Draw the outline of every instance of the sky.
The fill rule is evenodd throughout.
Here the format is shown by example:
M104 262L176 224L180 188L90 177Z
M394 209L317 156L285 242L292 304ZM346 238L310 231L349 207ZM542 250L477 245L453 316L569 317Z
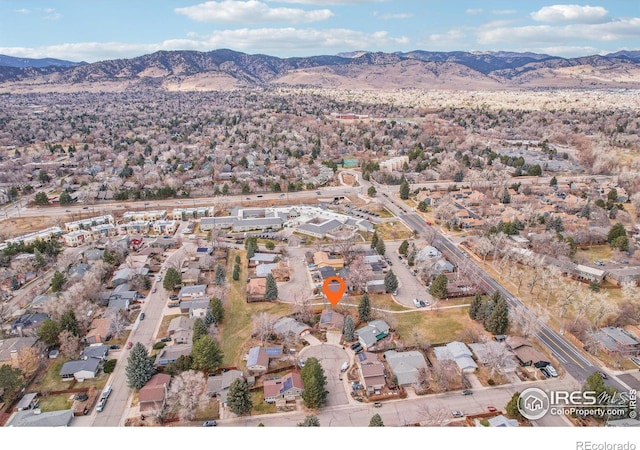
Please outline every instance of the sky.
M513 1L465 0L226 0L214 1L160 0L0 0L0 54L21 57L39 58L50 57L74 61L94 62L101 60L133 57L161 50L187 50L208 51L225 48L252 54L265 54L281 57L327 55L360 50L389 52L418 50L439 51L527 51L566 57L572 57L640 49L640 0L615 0L590 3L557 3L553 1L523 0Z

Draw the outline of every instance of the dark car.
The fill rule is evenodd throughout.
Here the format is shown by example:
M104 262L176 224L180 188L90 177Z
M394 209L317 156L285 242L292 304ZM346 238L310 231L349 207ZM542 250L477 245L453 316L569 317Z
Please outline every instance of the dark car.
M168 306L170 308L180 307L180 304L178 303L169 303Z
M74 396L74 400L82 402L88 400L89 396L85 393L79 393Z
M115 350L122 348L119 346L121 345L114 344L110 346L110 349Z
M213 427L217 426L217 424L216 420L211 420L203 422L203 427Z
M349 347L353 350L355 350L355 348L360 346L362 345L358 342L357 342L353 344Z
M608 379L608 375L607 374L603 372L599 372L599 373L603 380L604 378L605 380Z
M145 318L145 313L143 312L141 313L140 314L139 319L142 320L146 319Z
M173 339L170 337L162 337L164 338L160 339L160 342L169 342Z
M178 296L174 294L173 294L169 296L169 299L172 300L178 300Z
M466 389L462 391L462 395L472 395L473 393L473 391L468 389Z
M535 363L534 364L535 367L540 369L546 367L551 363L547 361L539 361Z

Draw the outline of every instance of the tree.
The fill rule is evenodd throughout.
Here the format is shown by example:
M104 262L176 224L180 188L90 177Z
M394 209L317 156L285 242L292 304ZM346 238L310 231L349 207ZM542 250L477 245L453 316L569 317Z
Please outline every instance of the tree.
M504 204L507 204L511 202L511 196L507 188L505 187L502 194L500 198L500 202Z
M448 280L445 274L439 274L433 281L430 288L430 293L435 297L441 299L447 297L448 291L447 284L448 286Z
M19 392L23 385L24 381L22 373L19 368L13 368L7 364L0 365L0 391L1 397L4 402L10 402L14 397L17 392Z
M80 338L72 333L68 330L65 329L60 332L58 336L59 346L60 351L64 356L71 357L77 357L80 352Z
M380 415L376 413L371 418L369 425L369 427L384 427L384 424L382 419Z
M629 250L629 241L627 236L618 236L610 244L611 248L620 250L621 251L625 251L625 252Z
M524 419L518 407L520 395L520 392L515 392L510 400L505 407L506 412L508 417L519 420Z
M180 355L176 361L167 365L163 372L174 376L179 374L185 371L191 370L193 363L193 358L189 355Z
M59 204L62 205L67 205L71 203L72 203L72 198L68 192L67 191L64 191L60 194L59 199Z
M624 226L622 223L618 222L619 223L614 224L608 233L607 238L607 243L612 244L612 243L615 239L619 237L624 236L626 237L626 231Z
M238 281L240 277L240 268L239 264L235 263L234 266L233 270L232 277L234 281Z
M275 301L278 297L278 288L275 279L271 273L269 273L266 278L266 282L265 299L269 301Z
M508 310L508 306L506 301L501 295L493 301L494 305L490 314L486 317L485 324L485 328L490 332L496 335L503 334L505 333L509 325Z
M167 406L170 411L178 411L180 419L184 421L190 421L194 419L198 410L203 407L209 402L210 398L207 392L207 377L203 373L192 370L188 370L175 377L172 381L167 398Z
M375 197L377 193L377 192L374 186L370 186L367 191L368 196L371 197Z
M246 241L245 243L246 244L247 258L248 260L252 258L255 254L257 246L258 245L253 243L255 242L251 240L248 240L248 245Z
M353 342L355 339L355 328L353 318L349 315L348 314L344 321L343 330L343 336L346 342Z
M556 177L554 176L553 176L550 181L549 185L552 186L557 186L558 182Z
M270 251L274 250L275 249L275 245L273 241L270 240L265 243L265 248Z
M377 230L375 230L372 236L371 243L371 249L375 250L379 239L377 232Z
M17 351L16 367L21 370L24 377L27 378L34 374L40 365L43 355L41 350L36 346L31 347L24 347Z
M15 291L21 288L21 284L17 277L15 275L11 278L10 285L11 290Z
M398 280L396 276L393 271L394 270L389 270L385 276L384 281L385 288L386 292L395 292L398 288L399 285Z
M371 320L371 312L370 301L368 296L365 292L365 294L361 296L360 301L358 306L358 310L359 320L362 322L367 322Z
M191 355L193 358L193 368L196 370L201 370L214 371L219 368L223 360L223 352L212 338L208 336L204 336L194 343Z
M59 324L61 330L66 330L75 336L80 336L79 325L73 310L69 309L61 316Z
M320 427L320 423L318 418L317 416L312 414L313 415L307 415L304 420L303 422L300 422L296 425L299 427Z
M117 359L109 359L104 363L103 368L104 373L107 374L111 373L114 371L117 361Z
M214 283L219 286L223 286L224 285L226 281L226 277L224 269L221 264L217 264L216 266L215 273Z
M175 290L177 286L182 285L182 279L181 274L176 268L171 267L167 269L163 282L163 286L165 290L171 291Z
M142 343L138 342L132 348L128 358L125 370L129 387L138 390L142 388L149 380L155 372L155 368L153 363L153 359L149 357L147 350Z
M49 182L51 179L47 172L42 169L39 171L38 178L39 182L44 184Z
M60 292L66 282L66 278L61 272L57 271L56 271L52 277L51 282L51 291L55 293L56 292Z
M375 250L379 255L384 256L386 251L386 247L384 242L383 239L379 238L376 244Z
M231 412L240 416L244 415L251 411L253 405L248 385L245 379L241 377L234 380L230 385L227 397L227 404Z
M410 192L410 187L408 181L403 177L402 181L400 185L399 192L400 197L402 200L406 200L409 198Z
M477 293L471 303L468 312L469 315L472 320L478 320L479 312L482 310L483 306L483 301L481 293Z
M47 317L42 323L38 329L37 332L38 339L44 344L51 347L58 345L58 337L60 333L60 328L59 324L55 321Z
M39 191L41 192L36 193L34 199L34 204L40 206L49 205L49 200L47 195L45 192Z
M398 252L402 255L407 256L409 245L408 241L406 240L404 240L401 244L398 250Z
M325 403L328 393L325 388L326 384L326 377L324 371L317 358L311 357L306 360L305 365L301 372L301 376L304 386L304 390L302 393L302 398L306 407L312 409L320 408Z
M192 343L196 342L202 337L207 335L208 328L202 318L199 317L195 319L193 326Z
M224 308L222 302L219 298L213 297L210 301L209 308L216 324L222 323L224 316Z

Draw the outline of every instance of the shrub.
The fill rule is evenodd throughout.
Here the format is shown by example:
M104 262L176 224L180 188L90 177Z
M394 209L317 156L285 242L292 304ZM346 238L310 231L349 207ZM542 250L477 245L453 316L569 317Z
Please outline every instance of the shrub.
M117 359L108 359L104 364L103 369L104 373L108 374L113 372L115 368L117 361Z
M166 342L157 342L153 345L153 349L155 350L159 350L163 349L166 345Z
M487 381L488 385L490 386L494 386L496 384L494 380L491 378L490 377Z

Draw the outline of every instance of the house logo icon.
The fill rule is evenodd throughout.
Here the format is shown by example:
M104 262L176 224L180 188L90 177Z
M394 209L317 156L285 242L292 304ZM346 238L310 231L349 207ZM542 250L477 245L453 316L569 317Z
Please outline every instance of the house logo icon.
M536 420L541 418L548 412L550 405L550 401L548 395L542 390L538 388L528 388L519 395L518 402L518 409L522 415L524 417L530 420Z

